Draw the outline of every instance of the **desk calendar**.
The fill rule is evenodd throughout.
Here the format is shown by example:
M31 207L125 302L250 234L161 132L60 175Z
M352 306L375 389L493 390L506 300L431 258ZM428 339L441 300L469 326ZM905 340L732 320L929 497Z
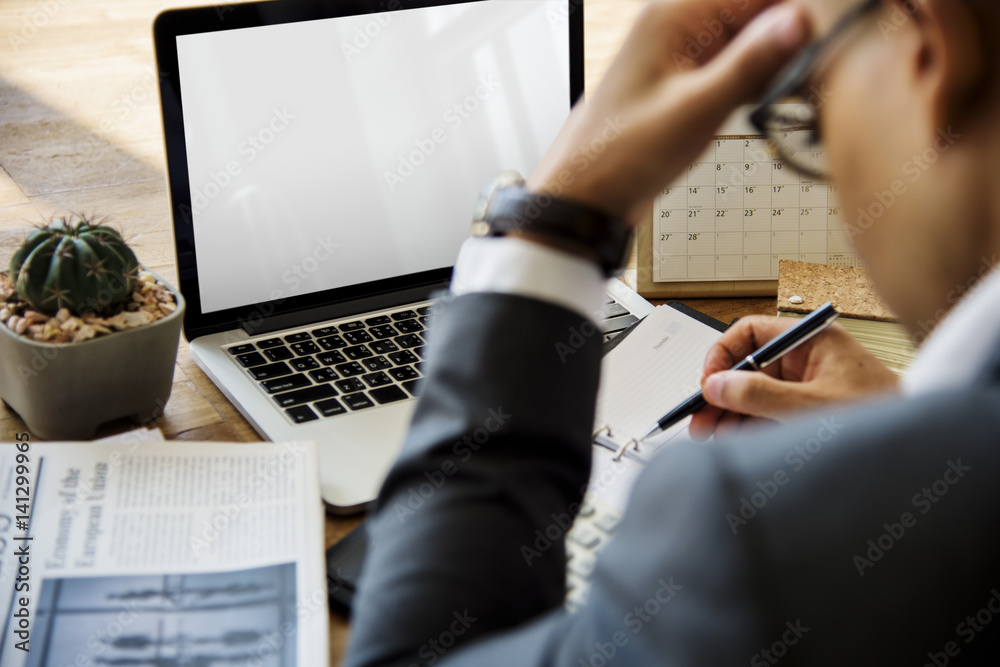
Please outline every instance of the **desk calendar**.
M717 135L703 155L658 195L654 204L651 224L639 229L639 291L646 296L775 295L779 260L788 259L845 266L861 266L845 232L836 187L798 174L775 157L768 141L762 135L743 132Z

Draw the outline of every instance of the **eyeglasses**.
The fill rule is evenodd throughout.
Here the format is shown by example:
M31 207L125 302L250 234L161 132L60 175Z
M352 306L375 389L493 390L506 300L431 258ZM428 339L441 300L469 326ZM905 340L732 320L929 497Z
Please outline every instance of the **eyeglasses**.
M844 15L827 35L811 43L783 72L750 117L751 123L772 142L779 158L788 165L807 176L822 180L828 176L828 168L818 125L818 112L824 101L822 93L807 87L822 63L822 56L829 54L832 45L861 19L881 6L881 0L863 0Z

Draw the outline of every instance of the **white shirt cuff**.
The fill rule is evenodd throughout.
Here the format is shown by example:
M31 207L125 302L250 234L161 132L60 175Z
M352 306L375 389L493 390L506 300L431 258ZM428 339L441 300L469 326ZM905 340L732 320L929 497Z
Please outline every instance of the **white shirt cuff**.
M450 290L456 295L480 292L512 294L534 298L566 308L594 321L601 319L601 310L606 297L606 279L594 262L526 240L509 237L490 238L471 238L464 242L454 269Z

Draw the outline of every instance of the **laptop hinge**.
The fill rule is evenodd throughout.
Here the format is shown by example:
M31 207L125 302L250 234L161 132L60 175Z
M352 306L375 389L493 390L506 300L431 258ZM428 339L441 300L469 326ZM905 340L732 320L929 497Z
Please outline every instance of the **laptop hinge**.
M264 317L242 319L240 327L249 335L255 336L275 331L299 327L311 324L394 307L430 299L436 293L447 288L448 282L439 282L332 304Z

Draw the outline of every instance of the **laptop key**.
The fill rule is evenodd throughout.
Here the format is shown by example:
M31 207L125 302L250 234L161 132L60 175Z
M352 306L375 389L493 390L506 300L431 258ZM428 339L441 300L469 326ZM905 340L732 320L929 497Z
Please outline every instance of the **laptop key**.
M422 374L424 374L424 369L423 371L424 363L425 362L418 362L413 365L413 366L416 370Z
M402 383L402 385L410 394L414 396L418 396L422 387L422 380L411 380Z
M426 316L430 315L431 311L431 306L425 306L417 309L417 313L422 316Z
M309 371L309 375L315 382L320 383L332 382L333 381L339 379L339 377L333 369L329 368L321 368L319 369Z
M301 333L292 334L285 336L285 340L289 343L293 343L311 340L311 335L307 332L299 332Z
M409 398L407 394L397 386L392 385L370 390L369 394L380 404L385 404Z
M261 349L267 349L284 345L284 342L279 338L273 338L264 340L257 341L257 346Z
M596 564L596 555L582 551L573 557L569 564L568 569L575 574L583 578L588 578L592 574Z
M599 528L610 534L615 532L621 519L620 515L610 512L605 512L598 515L594 522L595 525Z
M264 354L272 361L281 361L293 358L294 354L286 347L282 346L264 350Z
M390 325L383 325L381 326L376 326L371 328L370 331L377 339L384 339L399 335L400 332Z
M346 348L342 351L348 359L355 360L366 358L373 356L372 351L368 348L364 344Z
M324 418L346 413L347 411L337 399L329 399L315 403L315 407Z
M373 407L374 403L363 393L356 393L342 396L344 403L352 410L358 410L366 408Z
M287 408L292 406L315 401L331 397L336 396L338 392L331 384L322 384L272 396L279 406Z
M322 338L317 341L320 346L325 350L330 351L345 347L347 344L340 335L334 335Z
M362 375L367 371L357 362L350 362L335 367L337 372L344 377L350 377Z
M318 354L315 358L322 364L328 366L339 363L343 363L348 360L338 351L331 351Z
M364 322L358 321L351 321L353 322L344 323L338 326L341 332L347 332L360 330L365 328Z
M382 356L364 360L361 364L371 371L378 371L392 368L392 364Z
M600 543L602 538L600 534L588 526L583 525L578 528L570 531L567 535L569 539L585 548L591 549L595 547Z
M418 361L418 358L410 351L404 350L399 352L390 354L387 356L398 366L410 364Z
M405 310L392 314L392 319L397 322L404 320L416 318L418 314L412 310Z
M426 316L418 317L418 321L425 327L429 326L430 318Z
M289 363L293 369L301 372L320 368L320 364L312 357L302 357L290 361Z
M268 394L275 394L308 386L311 384L309 378L304 375L293 375L285 377L262 381L261 385Z
M366 386L357 378L350 378L335 382L336 387L342 392L346 394L364 390Z
M424 344L424 341L416 334L408 334L395 338L395 342L402 348L411 348L420 346Z
M392 384L392 379L383 372L378 372L363 376L363 380L371 387L381 387Z
M255 346L252 344L244 344L228 348L228 352L232 355L241 355L253 352L256 350Z
M279 362L263 366L260 366L249 369L249 374L256 380L261 381L288 375L293 372L285 362Z
M375 351L376 354L382 355L397 351L400 349L393 341L385 340L379 340L370 344L370 348Z
M626 307L616 302L609 304L605 304L602 309L604 318L607 319L623 315L630 314Z
M630 314L604 320L598 323L601 333L609 333L626 329L638 321L637 317Z
M305 341L307 342L294 343L291 347L294 353L299 356L311 355L320 352L320 348L312 341Z
M250 352L252 353L243 354L236 357L237 361L245 368L263 365L267 363L267 362L261 354L257 352Z
M297 425L318 419L317 415L313 411L308 405L302 405L290 408L285 411Z
M362 331L348 332L344 333L343 336L344 340L351 345L357 345L372 341L373 339L371 335L369 335L367 331L361 330Z
M424 327L419 322L415 320L407 320L399 322L396 325L400 332L405 333L413 333L423 331Z
M424 346L420 346L422 347L414 348L412 351L422 359L426 359L426 351L425 353L426 347Z
M365 320L365 324L370 327L374 327L391 323L391 318L387 316L379 316L377 317L369 318Z
M403 367L394 368L388 371L391 376L398 381L402 382L413 379L419 378L419 374L410 366L401 366Z
M314 330L311 332L313 336L317 338L321 338L329 336L334 334L338 331L337 326L329 326Z

